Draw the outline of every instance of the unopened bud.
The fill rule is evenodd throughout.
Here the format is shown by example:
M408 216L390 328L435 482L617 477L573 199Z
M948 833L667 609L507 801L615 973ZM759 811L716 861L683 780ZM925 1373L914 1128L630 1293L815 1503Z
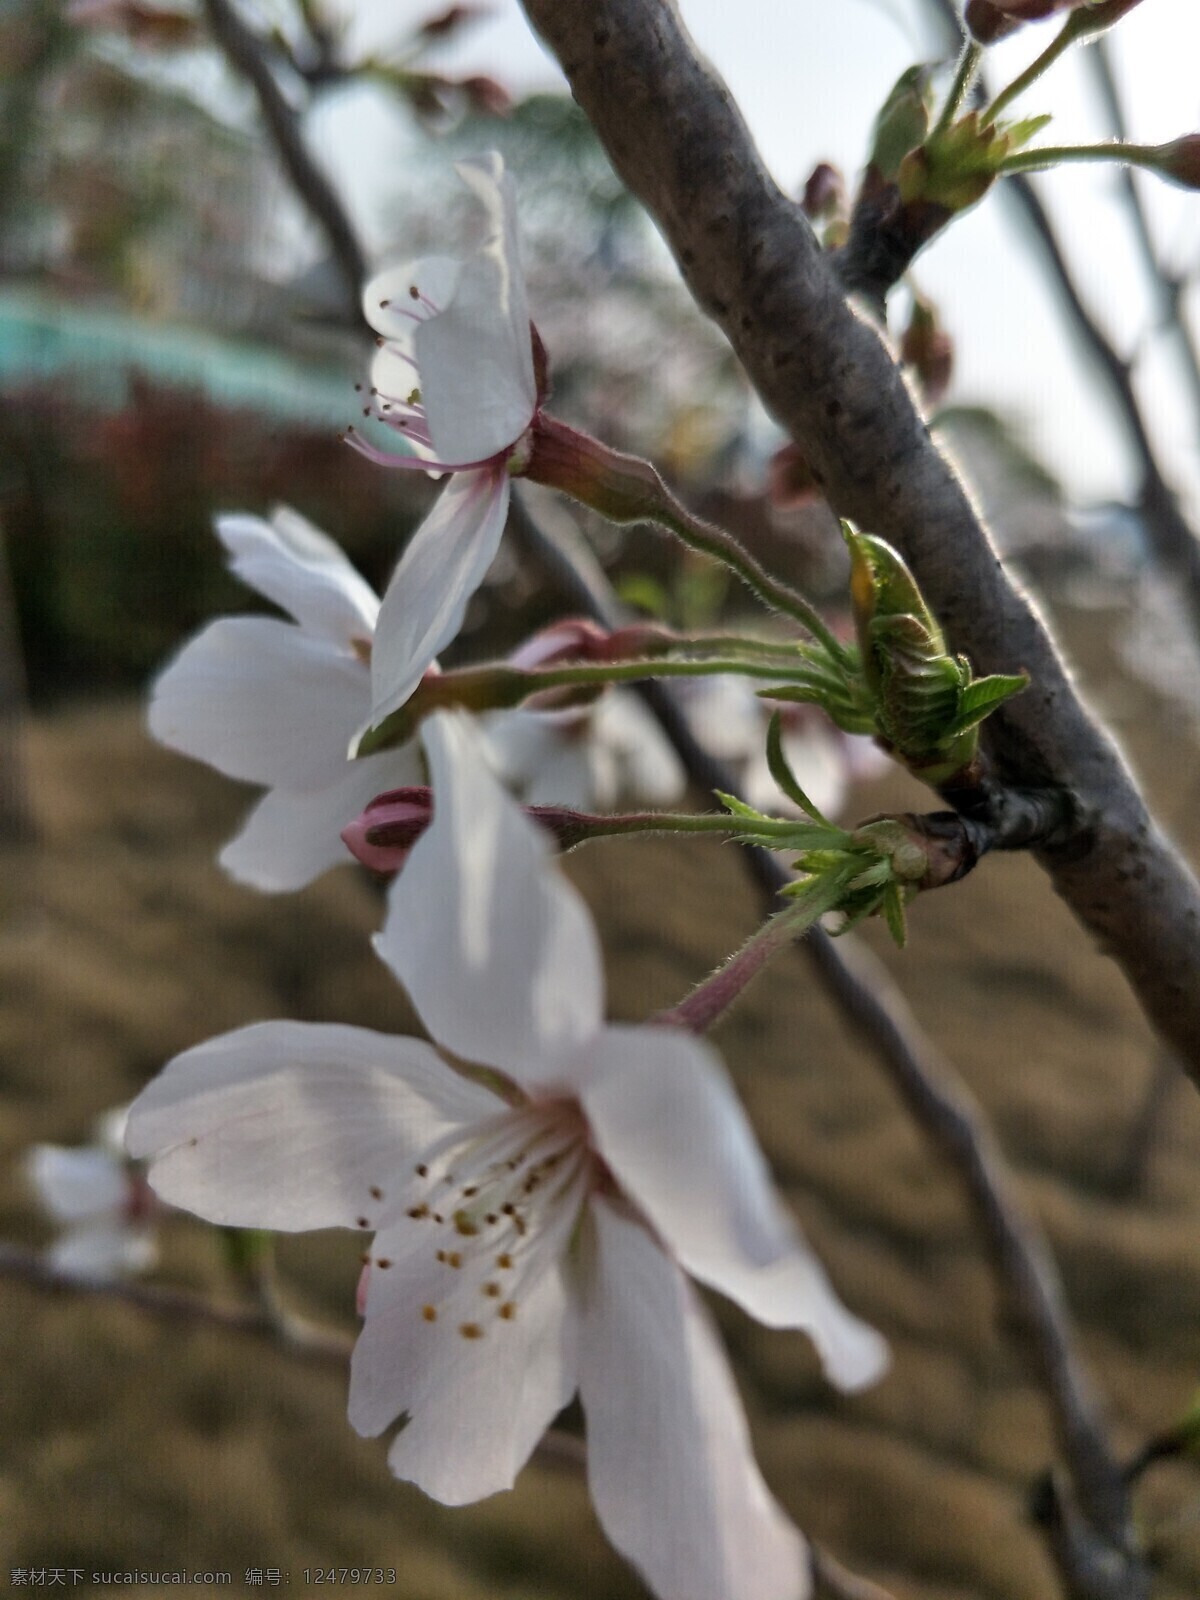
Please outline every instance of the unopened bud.
M377 873L392 874L401 869L412 847L431 822L433 814L432 792L428 787L410 786L383 793L371 801L364 812L342 830L341 836L350 852L360 862Z
M531 451L523 474L533 481L556 489L618 524L653 520L665 497L665 486L654 467L641 459L616 450L540 411L530 430Z
M453 4L445 10L422 23L418 31L421 38L427 40L443 38L455 31L465 23L487 16L487 8L481 5L465 4Z
M991 44L1015 31L1026 23L1044 19L1056 13L1072 9L1086 3L1086 0L968 0L964 13L964 22L975 39L982 44Z
M1157 148L1149 165L1161 176L1172 182L1189 189L1200 189L1200 134L1190 134Z
M876 118L869 164L885 179L894 180L905 156L925 143L930 127L933 99L931 66L919 65L908 69L900 76Z
M475 111L491 116L507 116L512 112L513 100L507 89L495 79L485 75L475 75L462 80L459 86L466 95Z
M508 658L510 665L526 670L569 661L610 662L667 654L678 642L678 636L669 629L656 623L631 623L610 632L589 618L565 618L538 632L517 648Z
M775 509L782 511L797 509L814 503L823 497L822 487L803 453L795 443L788 443L775 452L768 464L767 496L770 503Z
M815 221L830 220L846 212L846 191L841 172L830 163L822 162L816 166L806 182L801 202L802 209L809 219Z
M939 324L936 309L929 301L915 295L910 321L901 339L900 350L902 361L913 369L919 382L923 401L928 407L936 406L944 396L952 375L954 355L953 339Z
M433 790L426 786L409 786L382 793L370 801L363 813L342 830L341 836L354 858L376 873L391 875L401 871L412 849L434 818ZM560 850L567 851L598 834L611 831L611 819L555 805L525 806L525 814L551 835Z
M1139 0L1093 0L1077 8L1071 19L1073 33L1076 38L1093 36L1106 30L1120 20L1141 1Z

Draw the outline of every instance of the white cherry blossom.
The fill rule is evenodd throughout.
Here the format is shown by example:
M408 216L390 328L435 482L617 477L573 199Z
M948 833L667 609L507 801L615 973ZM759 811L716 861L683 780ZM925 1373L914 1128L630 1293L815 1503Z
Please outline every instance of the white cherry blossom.
M539 404L526 291L519 260L514 187L500 156L494 153L457 163L456 170L484 208L485 234L479 248L463 260L434 256L382 272L364 290L364 313L381 338L371 375L371 405L377 417L409 441L413 455L388 455L353 430L346 436L357 449L386 466L454 474L433 509L411 539L385 594L372 670L371 722L377 723L408 700L430 660L458 634L467 605L496 554L508 515L511 466L519 457Z
M217 619L187 643L154 683L148 724L158 740L231 776L267 788L236 837L221 851L220 862L235 879L266 891L295 890L348 858L339 832L380 791L422 781L422 766L414 743L351 762L348 747L370 710L370 660L380 602L335 543L293 511L279 507L268 521L244 513L219 517L216 527L236 575L295 619L243 616Z
M36 1143L25 1156L25 1176L43 1209L61 1230L46 1252L51 1265L64 1276L85 1281L105 1282L151 1269L158 1258L153 1225L154 1203L141 1174L133 1169L124 1154L123 1142L126 1114L123 1108L99 1118L93 1143L78 1148Z
M351 1363L350 1422L367 1436L401 1423L388 1454L393 1471L447 1504L467 1503L510 1486L545 1429L578 1389L587 1418L589 1478L601 1524L662 1600L801 1600L809 1591L804 1543L770 1495L755 1465L735 1387L707 1314L685 1274L726 1293L768 1326L807 1329L833 1381L850 1388L873 1380L885 1362L881 1339L843 1308L772 1190L765 1164L720 1061L707 1045L675 1027L605 1025L599 944L583 902L554 867L548 842L491 776L467 718L440 714L424 730L438 806L396 884L377 950L404 984L435 1046L351 1028L270 1022L219 1037L175 1059L132 1106L128 1148L151 1161L150 1181L163 1198L221 1224L287 1230L342 1226L374 1233L363 1288L364 1325Z

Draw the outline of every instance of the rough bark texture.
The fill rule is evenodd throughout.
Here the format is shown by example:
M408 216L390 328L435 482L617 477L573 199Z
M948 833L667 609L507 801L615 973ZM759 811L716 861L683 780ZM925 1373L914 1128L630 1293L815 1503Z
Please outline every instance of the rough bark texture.
M990 721L990 747L1001 776L1026 785L1060 784L1078 797L1080 822L1071 840L1039 857L1075 913L1124 970L1150 1018L1200 1081L1200 887L1155 825L1117 749L1086 712L1036 611L1006 575L964 488L931 440L914 401L879 333L852 310L802 215L767 176L727 87L695 50L671 0L523 0L528 16L562 63L570 84L623 179L654 215L697 301L722 327L767 406L795 438L838 512L892 541L908 559L951 640L982 673L1028 669L1033 686Z

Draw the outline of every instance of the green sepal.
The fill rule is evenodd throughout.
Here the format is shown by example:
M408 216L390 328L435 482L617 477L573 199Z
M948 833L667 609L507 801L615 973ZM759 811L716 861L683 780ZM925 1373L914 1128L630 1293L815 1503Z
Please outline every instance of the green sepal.
M958 712L953 729L955 733L963 733L977 726L1000 705L1027 687L1030 681L1027 672L1016 675L995 674L967 682L960 694Z
M760 822L766 822L774 820L765 813L760 811L733 795L719 790L713 790L715 796L730 813L735 816Z
M907 941L907 929L905 909L905 894L900 885L893 881L886 886L882 898L882 912L889 931L896 945L903 950Z
M758 697L765 700L817 705L843 732L868 735L876 731L875 717L870 710L851 702L849 697L834 698L824 689L808 685L791 683L757 691Z
M777 712L771 718L768 730L766 755L770 774L780 789L803 812L819 824L830 829L832 825L806 793L796 778L783 750L781 731L781 715Z
M872 146L868 161L886 180L894 180L904 157L923 143L928 136L933 106L932 82L934 69L928 65L916 65L905 70L894 85L878 114L874 124Z

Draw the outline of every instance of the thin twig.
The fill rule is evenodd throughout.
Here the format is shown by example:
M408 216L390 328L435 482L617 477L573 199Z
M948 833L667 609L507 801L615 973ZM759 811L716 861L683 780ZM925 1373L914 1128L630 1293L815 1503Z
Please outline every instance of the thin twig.
M86 1279L59 1270L47 1256L38 1250L0 1242L0 1278L53 1294L107 1300L162 1319L254 1337L279 1348L291 1356L346 1369L356 1341L352 1334L315 1324L281 1308L273 1293L242 1303L215 1300L198 1292L133 1280ZM544 1464L581 1470L586 1462L584 1441L559 1429L550 1429L539 1443L534 1454Z
M348 1362L354 1343L353 1337L336 1330L324 1328L292 1315L281 1315L259 1302L242 1304L217 1301L202 1293L131 1280L85 1279L59 1270L43 1252L0 1242L0 1277L52 1292L114 1301L167 1320L205 1325L232 1332L251 1335L286 1348L291 1354L343 1367Z
M314 160L304 140L298 114L285 97L271 69L263 42L241 19L228 0L202 0L213 36L233 67L247 80L255 94L265 123L278 154L299 197L323 231L339 269L345 291L348 317L356 324L360 319L360 294L366 278L366 259L355 231L334 188Z
M1020 206L1043 251L1068 317L1107 383L1110 398L1137 457L1142 477L1138 504L1156 562L1181 585L1187 603L1195 640L1200 649L1200 539L1181 511L1177 497L1163 473L1135 386L1131 363L1122 356L1084 300L1053 223L1036 187L1024 175L1012 174L1003 185ZM1155 255L1132 171L1125 167L1122 177L1132 214L1152 276L1164 297L1170 294ZM1124 125L1111 74L1107 75L1108 107L1118 137L1123 140ZM953 0L930 0L947 29L959 30ZM1175 327L1194 360L1195 352L1176 308ZM1200 407L1200 369L1192 367L1193 392ZM980 99L987 99L986 81L982 76L976 85ZM1086 53L1096 56L1104 47L1099 40Z
M1125 167L1120 172L1119 183L1140 249L1147 275L1154 289L1163 325L1172 335L1179 355L1184 377L1191 392L1195 428L1200 433L1200 349L1193 330L1183 311L1181 281L1166 271L1159 256L1137 179L1132 169ZM1102 37L1095 40L1085 54L1092 67L1113 135L1123 143L1128 141L1128 129L1121 99L1114 75L1108 41Z

